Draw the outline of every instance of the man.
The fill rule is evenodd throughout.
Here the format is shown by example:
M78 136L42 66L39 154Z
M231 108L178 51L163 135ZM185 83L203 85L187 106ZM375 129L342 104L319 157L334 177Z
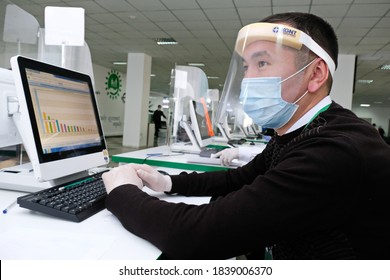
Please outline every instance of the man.
M157 109L154 111L152 119L155 124L155 132L154 136L157 138L159 135L159 130L161 127L161 123L162 123L161 119L163 116L166 120L166 117L161 109L161 105L158 105Z
M245 254L249 257L263 257L264 247L276 259L390 259L390 217L388 209L390 189L386 183L390 169L390 149L371 125L332 101L329 95L337 62L338 48L336 35L330 25L316 15L301 13L275 14L257 23L243 27L238 34L235 50L227 77L231 82L224 93L240 99L244 110L259 126L274 128L276 133L271 139L264 151L243 167L228 171L184 174L173 176L161 175L148 165L125 165L104 174L103 178L108 194L106 203L107 209L116 215L126 229L156 245L168 258L201 259L223 259ZM144 185L155 190L186 195L209 195L217 198L208 204L199 206L167 203L150 196L139 189ZM240 88L234 81L241 83L241 90L237 95L233 89Z

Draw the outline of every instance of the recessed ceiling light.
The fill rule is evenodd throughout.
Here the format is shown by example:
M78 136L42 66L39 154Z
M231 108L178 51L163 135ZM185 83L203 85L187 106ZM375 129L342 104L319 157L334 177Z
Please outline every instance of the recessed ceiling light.
M123 62L117 61L119 62L113 62L114 65L127 65L127 62Z
M369 84L373 82L373 80L359 80L356 82L363 84Z
M207 76L208 79L219 79L219 77L215 76Z
M194 63L188 62L190 63L186 63L190 66L197 66L202 67L206 65L203 63Z
M370 107L370 104L360 104L361 107Z
M154 40L156 41L158 45L174 45L179 43L174 39L172 38L158 38Z
M390 65L388 64L384 64L386 65L383 65L379 68L382 70L390 70Z
M150 77L155 77L157 75L153 74L150 74Z

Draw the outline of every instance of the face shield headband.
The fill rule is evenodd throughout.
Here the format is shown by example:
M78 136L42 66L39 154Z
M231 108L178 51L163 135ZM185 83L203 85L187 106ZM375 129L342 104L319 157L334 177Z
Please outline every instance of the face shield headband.
M325 61L328 66L330 74L333 76L335 71L335 63L326 51L313 40L310 36L303 32L292 27L280 24L266 23L254 23L243 27L238 34L235 47L235 51L241 56L247 46L253 42L262 40L263 41L268 41L273 42L299 50L303 47L301 46L304 45L314 53Z
M243 121L241 117L244 113L242 105L240 101L241 84L245 76L245 65L243 65L243 59L246 53L248 55L256 53L256 49L251 49L257 41L274 44L267 45L260 45L270 56L271 61L269 62L274 65L284 63L283 59L278 59L291 51L289 49L294 50L303 57L307 57L307 55L311 51L319 57L324 60L328 67L330 74L333 75L335 70L335 63L326 51L321 47L309 36L305 33L297 29L282 24L264 23L254 23L245 26L239 31L227 74L220 100L217 113L215 118L218 123L226 127L226 125L234 131L237 126L241 125ZM276 72L258 72L259 77L279 77L283 77L282 72L280 75ZM253 63L264 61L268 62L266 57L262 57L257 60L253 57ZM295 85L297 88L302 81L296 79ZM244 60L250 62L251 56ZM288 47L285 50L282 46ZM303 44L306 48L302 48Z

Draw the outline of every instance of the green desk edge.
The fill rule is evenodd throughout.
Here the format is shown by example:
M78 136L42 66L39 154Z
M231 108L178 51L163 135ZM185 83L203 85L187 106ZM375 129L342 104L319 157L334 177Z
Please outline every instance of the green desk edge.
M220 166L213 166L198 164L185 163L171 162L157 160L149 159L145 159L126 157L113 155L111 159L113 162L124 163L129 163L146 164L154 166L158 166L162 167L180 169L196 171L201 171L206 172L215 171L228 170L231 168Z

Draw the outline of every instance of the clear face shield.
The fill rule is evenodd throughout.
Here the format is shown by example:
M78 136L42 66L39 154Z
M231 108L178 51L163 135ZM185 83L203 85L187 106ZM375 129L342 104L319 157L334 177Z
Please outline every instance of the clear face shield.
M307 82L303 78L303 74L308 67L319 59L324 59L332 76L335 69L335 64L328 54L310 37L302 31L282 24L264 23L255 23L243 27L239 32L223 90L217 115L218 122L224 126L228 125L229 127L241 125L245 118L249 117L259 126L263 128L280 128L290 119L298 107L297 103L307 92Z

